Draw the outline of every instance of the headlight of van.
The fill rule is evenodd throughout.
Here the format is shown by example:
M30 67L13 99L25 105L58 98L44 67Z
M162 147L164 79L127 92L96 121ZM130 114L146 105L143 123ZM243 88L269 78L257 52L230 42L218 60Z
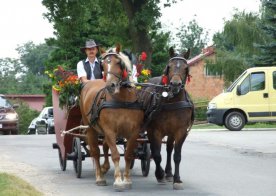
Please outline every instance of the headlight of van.
M6 115L6 119L11 120L16 120L17 118L17 114L13 113L9 113Z
M216 103L209 103L208 105L208 109L216 109L217 107Z

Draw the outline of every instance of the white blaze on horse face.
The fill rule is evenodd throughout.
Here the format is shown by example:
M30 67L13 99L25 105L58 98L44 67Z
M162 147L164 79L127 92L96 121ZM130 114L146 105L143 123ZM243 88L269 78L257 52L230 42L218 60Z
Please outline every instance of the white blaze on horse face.
M109 62L107 65L108 69L107 74L107 80L111 79L110 78L111 64Z
M181 67L180 66L180 61L177 61L177 68Z

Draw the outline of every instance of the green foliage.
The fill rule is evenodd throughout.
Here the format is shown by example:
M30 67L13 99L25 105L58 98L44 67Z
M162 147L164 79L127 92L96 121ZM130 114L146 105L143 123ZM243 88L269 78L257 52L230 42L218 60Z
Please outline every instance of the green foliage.
M219 32L214 35L213 40L216 46L216 62L207 62L207 68L212 71L220 74L224 76L226 83L228 83L232 81L246 69L252 66L252 58L254 55L258 55L260 51L255 47L254 48L254 43L264 43L265 37L262 30L258 26L260 19L256 14L250 13L240 12L236 12L231 20L225 22L223 32L219 33Z
M262 0L262 4L263 10L262 18L259 25L263 30L267 38L264 44L256 44L256 49L260 49L260 53L258 56L254 56L254 64L258 66L276 66L276 0Z
M14 59L8 58L0 59L0 83L1 81L0 92L2 94L43 94L43 84L49 80L44 75L44 63L48 58L52 50L45 44L36 45L32 42L29 42L17 48L20 55L20 59Z
M208 41L208 31L204 32L204 29L198 25L197 21L194 19L191 21L190 21L188 25L186 25L182 24L180 28L178 30L177 36L180 42L180 44L179 48L182 50L190 48L191 49L191 53L190 58L191 58L201 53L201 50L207 45Z
M153 51L151 65L150 67L152 71L152 75L153 77L162 75L163 73L163 71L167 64L169 59L169 48L168 44L169 38L169 33L162 33L164 32L159 33L154 31L151 34L152 43Z
M53 50L53 48L48 46L44 43L42 44L36 45L32 42L28 42L20 46L16 49L20 55L20 60L23 65L25 65L26 68L28 68L28 73L31 73L37 75L43 75L45 70L45 65L46 59L47 61L51 54L51 53Z
M17 113L19 117L19 134L27 134L29 123L30 125L31 121L39 115L39 112L36 111L29 108L29 106L25 103L21 101L16 101L19 103L19 107L16 110Z

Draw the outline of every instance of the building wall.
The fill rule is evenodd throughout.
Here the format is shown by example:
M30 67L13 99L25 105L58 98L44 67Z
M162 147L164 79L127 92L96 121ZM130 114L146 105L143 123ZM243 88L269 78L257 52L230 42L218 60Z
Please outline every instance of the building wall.
M8 97L6 98L14 100L18 99L26 103L31 109L39 111L43 111L42 110L45 104L45 95L5 95L5 97Z
M204 67L205 63L204 59L201 59L201 60L194 64L190 65L190 74L192 77L190 82L186 87L187 90L194 100L201 99L206 99L210 100L214 97L222 92L223 92L224 86L224 82L222 77L218 76L206 76L205 73ZM212 57L207 57L207 59L214 58L214 56L210 56Z

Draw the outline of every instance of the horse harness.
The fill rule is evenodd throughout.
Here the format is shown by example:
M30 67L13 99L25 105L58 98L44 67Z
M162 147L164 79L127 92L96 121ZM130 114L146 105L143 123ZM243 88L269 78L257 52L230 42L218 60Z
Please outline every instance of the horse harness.
M97 121L99 117L101 110L106 108L119 109L129 109L142 110L142 106L137 100L133 102L125 102L113 100L109 101L106 100L106 95L107 91L106 87L104 88L102 88L97 94L93 103L90 111L87 115L91 114L90 122L90 126L96 125L96 124L98 125Z

